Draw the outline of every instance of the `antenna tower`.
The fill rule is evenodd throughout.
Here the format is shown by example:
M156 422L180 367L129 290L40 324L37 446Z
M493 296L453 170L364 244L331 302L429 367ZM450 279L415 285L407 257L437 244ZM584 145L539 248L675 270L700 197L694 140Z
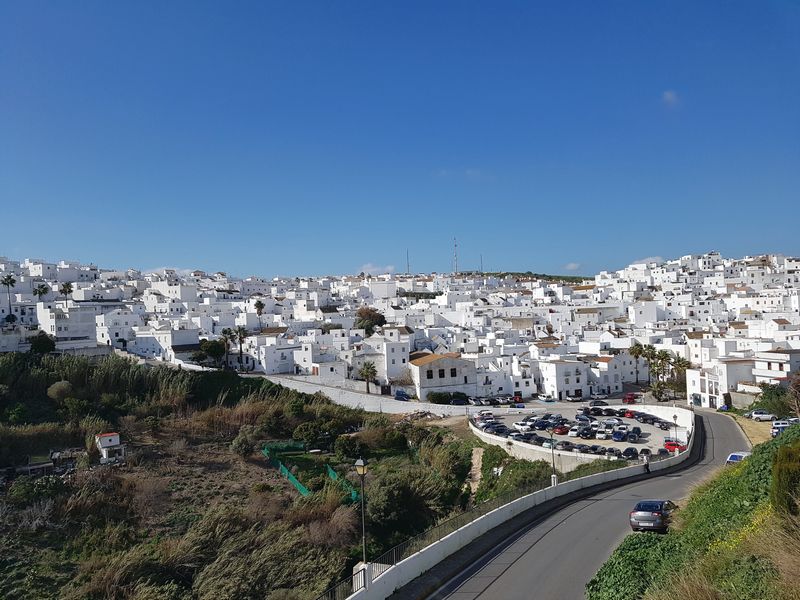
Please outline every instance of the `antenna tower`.
M453 267L453 274L456 275L458 274L458 247L457 240L454 236L454 244Z

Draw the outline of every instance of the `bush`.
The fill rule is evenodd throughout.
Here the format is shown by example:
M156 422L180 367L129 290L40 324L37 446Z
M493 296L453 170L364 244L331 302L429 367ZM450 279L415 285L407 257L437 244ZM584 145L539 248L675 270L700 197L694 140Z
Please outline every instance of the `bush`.
M770 491L770 500L773 506L777 511L794 515L798 515L798 499L800 495L800 445L779 448L773 464L772 481Z
M14 481L10 487L7 496L9 502L14 505L19 507L29 505L35 502L54 498L64 493L68 490L68 486L58 477L54 476L46 476L37 478L30 476L21 476Z
M59 403L61 403L72 394L73 388L72 384L68 381L58 381L47 388L47 396L51 399Z
M449 404L452 398L451 394L447 392L429 392L426 398L427 402L438 404Z

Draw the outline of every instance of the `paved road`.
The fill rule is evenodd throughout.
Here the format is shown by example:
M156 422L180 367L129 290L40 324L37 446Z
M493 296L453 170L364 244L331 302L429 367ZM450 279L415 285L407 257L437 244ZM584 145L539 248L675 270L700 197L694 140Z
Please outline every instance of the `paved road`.
M431 596L429 600L447 599L456 600L494 600L583 599L585 586L615 548L630 531L627 521L629 511L638 500L652 498L669 498L676 500L683 498L692 486L704 479L722 464L730 452L749 448L749 443L733 420L727 416L703 411L707 441L705 456L696 464L680 472L635 483L598 494L572 504L533 524L509 545L484 558Z

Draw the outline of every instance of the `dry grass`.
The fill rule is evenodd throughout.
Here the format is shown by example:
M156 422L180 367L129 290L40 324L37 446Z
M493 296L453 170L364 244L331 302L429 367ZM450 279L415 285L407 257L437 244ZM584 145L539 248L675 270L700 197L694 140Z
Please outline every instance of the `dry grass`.
M759 422L734 414L729 415L735 420L751 443L752 446L772 439L770 434L771 426L770 422Z
M654 591L648 591L642 600L722 600L723 596L713 585L706 576L696 569L693 569L679 574L660 590Z
M765 528L753 539L748 544L748 549L754 553L766 557L774 566L780 576L782 596L786 600L795 600L800 599L800 516L785 515L781 516L774 515Z

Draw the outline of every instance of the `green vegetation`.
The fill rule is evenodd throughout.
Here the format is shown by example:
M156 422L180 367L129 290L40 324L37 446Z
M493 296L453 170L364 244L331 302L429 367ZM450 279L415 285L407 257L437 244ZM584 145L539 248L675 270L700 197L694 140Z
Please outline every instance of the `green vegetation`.
M525 272L484 272L483 275L488 276L494 276L500 278L510 277L521 280L530 279L542 280L555 282L574 283L581 283L588 278L583 276L573 275L556 275L527 271Z
M375 327L382 326L387 322L383 314L376 309L371 307L364 306L358 309L354 326L359 329L365 329L365 336L370 336L374 333Z
M448 430L421 426L332 404L325 396L301 394L259 378L242 378L229 371L191 372L167 368L139 366L113 355L94 363L81 357L25 354L0 355L0 466L15 465L55 448L92 447L96 432L119 430L129 450L126 466L88 469L89 459L82 460L74 477L17 478L0 501L0 598L46 598L87 599L304 598L316 595L351 571L360 554L359 507L350 505L350 490L361 485L351 466L357 456L370 459L366 481L368 545L372 557L462 510L469 502L467 481L473 442L456 439ZM257 452L266 443L279 448L282 463L312 494L304 498ZM291 445L293 439L321 452L312 454ZM327 465L350 484L331 481Z
M468 396L461 392L429 392L425 401L436 404L450 404L451 401L455 399L467 401Z
M800 522L792 513L796 510L795 500L799 484L800 426L794 426L776 438L755 447L752 456L739 465L725 468L713 479L697 489L679 513L676 526L663 536L634 534L627 537L587 586L587 599L645 598L649 600L665 600L669 598L770 599L796 598L799 593L795 568L800 562Z

